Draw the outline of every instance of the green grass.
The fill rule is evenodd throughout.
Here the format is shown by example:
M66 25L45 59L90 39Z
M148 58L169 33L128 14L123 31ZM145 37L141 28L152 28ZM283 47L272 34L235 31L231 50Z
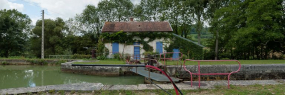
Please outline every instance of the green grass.
M230 89L227 88L227 86L219 86L213 89L204 89L186 90L181 90L184 95L284 95L285 93L285 84L281 84L277 85L259 85L241 86L232 86L232 84ZM159 89L160 90L102 90L91 92L86 92L82 91L78 92L61 92L59 93L65 94L84 94L103 95L168 95L165 92ZM166 90L174 95L176 95L174 90ZM54 94L56 93L51 93ZM60 92L56 92L58 93Z
M127 64L123 61L115 60L98 60L95 62L76 62L73 64Z
M240 60L238 61L242 64L285 64L285 60ZM114 60L99 60L95 62L76 62L73 64L125 64L125 62L124 61ZM236 62L200 62L201 65L238 65L238 63ZM184 61L179 61L181 62L176 61L166 61L166 64L169 65L176 65L177 63L178 62L178 64L184 63ZM199 62L186 61L186 65L197 65L198 63ZM164 61L159 61L163 64L164 64Z

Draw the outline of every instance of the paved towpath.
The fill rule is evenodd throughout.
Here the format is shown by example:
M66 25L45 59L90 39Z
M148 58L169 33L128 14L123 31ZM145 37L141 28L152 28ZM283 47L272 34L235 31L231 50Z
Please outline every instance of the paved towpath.
M101 83L77 83L73 84L53 85L44 86L32 87L20 88L0 89L0 93L1 95L6 94L19 94L24 93L41 92L53 90L57 91L61 90L68 91L85 91L104 90L142 90L159 89L158 87L152 84L148 84L128 85L104 85ZM281 80L234 80L230 81L230 84L233 85L253 85L257 84L264 85L269 85L284 84L285 82L285 80L283 79ZM215 88L216 85L227 86L227 81L201 81L201 89L211 89ZM192 82L194 86L192 88L189 81L187 81L185 82L175 84L177 85L179 89L184 90L198 89L198 86L195 86L199 83L196 81ZM157 84L164 89L173 89L173 88L172 84Z

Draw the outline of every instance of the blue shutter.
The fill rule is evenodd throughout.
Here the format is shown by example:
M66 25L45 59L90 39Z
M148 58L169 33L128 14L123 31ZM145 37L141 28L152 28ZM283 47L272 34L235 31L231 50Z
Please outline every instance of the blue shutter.
M140 47L138 46L134 46L134 59L139 60L140 60Z
M160 53L159 54L163 53L163 46L161 42L156 42L156 51Z
M179 60L179 53L180 55L179 51L180 53L179 49L173 49L173 53L174 51L172 59L175 60Z
M114 54L119 53L119 44L117 43L112 43L112 53Z

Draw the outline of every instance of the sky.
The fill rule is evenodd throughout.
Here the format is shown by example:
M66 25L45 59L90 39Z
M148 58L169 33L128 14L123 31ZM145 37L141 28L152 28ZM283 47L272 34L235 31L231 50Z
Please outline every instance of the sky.
M62 18L65 20L72 18L76 16L76 14L80 14L84 9L89 4L97 6L97 4L102 0L0 0L0 10L5 9L16 9L24 14L26 14L31 18L33 26L34 24L35 26L36 21L41 19L41 10L44 10L45 12L45 19L54 19L58 17ZM139 0L130 0L135 4L137 4L141 1Z

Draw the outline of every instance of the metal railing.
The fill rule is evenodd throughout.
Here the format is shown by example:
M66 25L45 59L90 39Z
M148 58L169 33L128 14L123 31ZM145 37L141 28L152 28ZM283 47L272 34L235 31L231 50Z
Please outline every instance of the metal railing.
M164 52L166 53L161 53L160 56L159 60L161 61L162 59L164 61L164 65L167 65L166 60L172 60L170 61L174 60L177 60L177 66L178 64L178 60L179 62L181 58L182 59L183 54L180 52ZM178 58L174 58L174 59L171 57L167 58L166 55L167 54L175 54L176 53L180 54L180 57ZM161 55L163 55L163 59L162 56Z
M186 71L190 74L191 78L191 86L193 85L192 83L193 79L192 75L198 75L199 87L200 89L200 76L203 75L228 75L228 88L230 88L230 82L229 84L230 76L231 74L239 72L241 68L241 65L239 61L237 60L196 60L186 59L184 62L183 66L185 71ZM230 72L231 73L200 73L200 62L225 62L228 61L233 61L238 63L239 65L239 66L238 70ZM198 71L197 73L193 73L186 69L185 62L188 61L198 62Z

